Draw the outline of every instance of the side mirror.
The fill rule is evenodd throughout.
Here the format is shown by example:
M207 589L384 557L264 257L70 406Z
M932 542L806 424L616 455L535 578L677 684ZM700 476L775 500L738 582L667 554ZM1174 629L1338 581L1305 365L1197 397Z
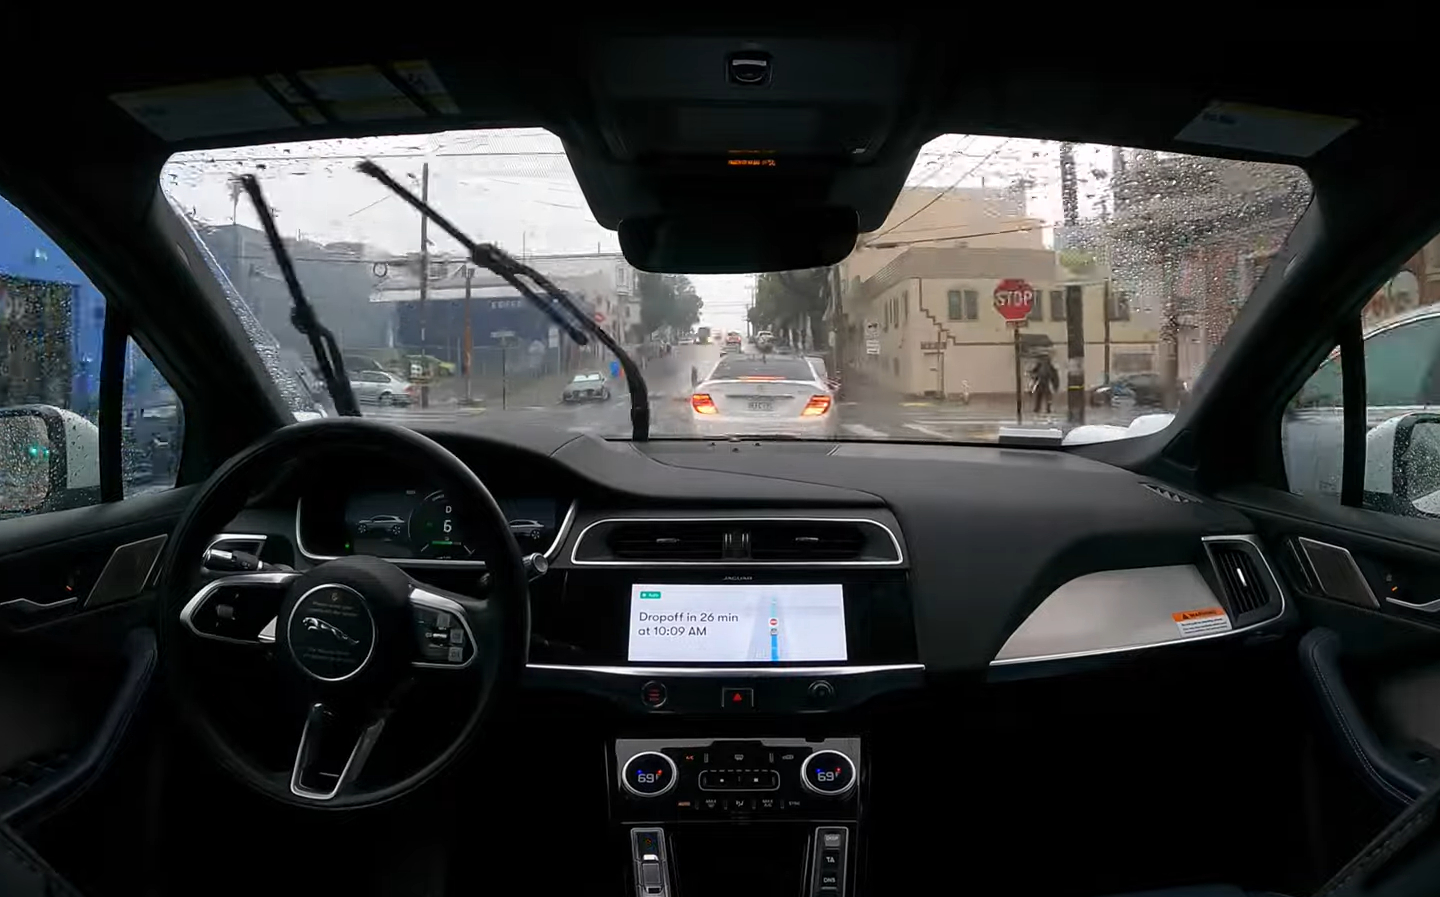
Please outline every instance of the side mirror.
M1416 412L1391 418L1372 428L1366 435L1364 488L1365 507L1398 515L1415 516L1440 516L1440 413Z
M49 405L27 405L0 409L0 515L12 515L61 509L97 503L100 499L99 431L95 424L73 412Z

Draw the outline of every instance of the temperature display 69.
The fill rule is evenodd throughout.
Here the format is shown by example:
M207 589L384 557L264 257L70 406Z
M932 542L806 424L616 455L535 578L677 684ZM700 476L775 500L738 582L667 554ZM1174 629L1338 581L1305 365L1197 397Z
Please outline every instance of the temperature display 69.
M414 557L441 560L465 560L470 558L474 550L467 534L461 532L454 506L446 497L443 491L434 491L415 507L410 518L409 529Z
M644 752L633 757L626 763L621 772L621 785L633 795L646 798L660 796L676 784L677 772L674 762L664 754L656 752Z

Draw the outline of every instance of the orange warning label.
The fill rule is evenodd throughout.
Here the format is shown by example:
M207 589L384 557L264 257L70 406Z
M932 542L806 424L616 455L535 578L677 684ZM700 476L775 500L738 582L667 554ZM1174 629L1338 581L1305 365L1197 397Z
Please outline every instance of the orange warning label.
M1172 613L1172 618L1177 626L1182 637L1205 635L1229 631L1232 627L1227 613L1221 606Z
M1194 610L1173 613L1172 618L1177 623L1206 618L1222 616L1226 616L1226 612L1222 607L1213 607Z

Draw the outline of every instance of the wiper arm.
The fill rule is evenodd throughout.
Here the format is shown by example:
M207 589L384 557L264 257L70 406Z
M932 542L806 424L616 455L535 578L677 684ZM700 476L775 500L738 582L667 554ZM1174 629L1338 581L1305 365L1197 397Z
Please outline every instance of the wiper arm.
M631 401L632 440L648 441L650 420L648 389L638 365L613 337L579 309L567 294L542 274L493 244L477 244L432 207L396 181L371 160L365 160L357 164L357 169L382 183L457 241L468 251L473 262L497 275L543 311L579 345L587 345L586 330L614 354L624 372ZM528 278L545 293L549 301L536 294L520 277ZM422 278L429 272L421 272Z
M305 296L295 271L292 259L284 245L257 180L252 174L240 175L240 182L255 208L273 253L284 277L292 300L291 321L296 330L306 337L315 356L318 369L339 415L360 417L361 413L345 372L341 353L333 333L321 323Z

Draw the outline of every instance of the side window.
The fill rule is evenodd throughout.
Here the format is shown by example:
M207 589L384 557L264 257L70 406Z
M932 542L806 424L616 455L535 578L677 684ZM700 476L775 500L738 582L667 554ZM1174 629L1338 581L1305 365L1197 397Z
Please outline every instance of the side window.
M124 498L171 488L175 485L183 433L183 415L181 405L173 390L134 340L127 338L125 349L124 386L122 397L122 449L121 469Z
M1436 394L1435 370L1440 359L1440 309L1435 316L1410 320L1369 335L1365 341L1366 386L1367 406L1373 411L1404 406L1423 406L1440 404L1440 395Z
M174 485L177 467L181 419L178 399L137 345L126 347L121 412L121 483L102 486L101 441L102 362L105 350L107 307L105 298L71 259L16 207L0 197L0 517L27 515L99 503L108 494L119 498Z
M1421 286L1416 270L1422 271L1428 245L1376 290L1361 314L1363 368L1366 400L1363 408L1345 408L1343 389L1351 359L1336 350L1329 354L1296 394L1285 411L1281 436L1286 474L1291 491L1339 501L1345 476L1344 427L1347 414L1355 426L1364 428L1363 458L1355 459L1351 475L1361 481L1350 502L1373 510L1406 516L1440 517L1440 283Z

